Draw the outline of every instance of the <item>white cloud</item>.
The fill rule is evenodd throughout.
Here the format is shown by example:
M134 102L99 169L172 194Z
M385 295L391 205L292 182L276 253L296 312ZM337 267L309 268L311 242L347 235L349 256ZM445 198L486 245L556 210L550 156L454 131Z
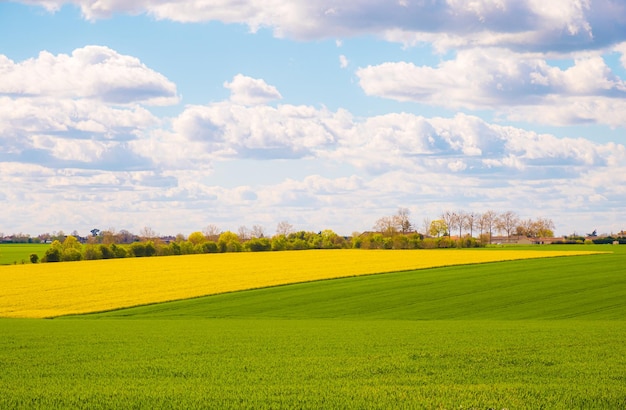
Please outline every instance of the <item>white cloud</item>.
M0 184L8 215L17 215L2 231L19 231L33 225L44 231L117 227L134 231L148 225L163 233L191 232L211 223L235 231L239 225L263 223L269 233L278 221L287 219L299 229L334 229L342 233L370 229L376 218L408 205L416 218L437 217L442 209L514 209L528 217L541 216L554 218L558 226L573 226L593 213L606 219L622 216L626 182L626 147L622 144L599 144L583 139L569 139L491 124L473 116L459 114L451 118L427 118L407 113L357 117L348 111L289 104L267 105L282 95L263 80L238 75L224 85L231 90L231 99L204 105L189 105L174 119L157 118L140 104L154 101L133 96L123 106L92 91L126 83L99 79L67 81L57 86L26 84L25 78L37 78L32 67L57 72L71 72L70 66L77 63L88 74L96 64L111 64L111 73L143 73L154 79L162 78L137 61L112 51L84 53L104 59L45 54L27 63L12 63L5 57L1 63L18 81L9 83L0 78L5 95L0 96ZM511 90L523 100L549 98L526 90L519 77L578 100L605 97L619 91L622 84L596 57L585 57L568 70L552 67L538 58L518 67L505 53L499 58L489 55L496 67L472 70L481 58L468 51L460 57L437 68L411 67L390 72L395 80L404 73L407 90L424 89L424 98L440 89L453 104L480 106L503 103L502 90ZM263 173L250 167L241 170L244 182L230 187L214 179L214 164L228 161L280 162L285 173L266 180L257 177L245 182L245 173ZM564 103L547 115L564 116L569 106ZM472 80L499 86L472 88ZM378 87L392 89L395 83L379 80ZM520 104L514 108L522 116L530 105ZM324 171L330 166L342 170L334 176ZM120 57L121 64L111 63L106 56ZM162 97L173 98L174 92L163 91ZM313 164L312 170L300 171L304 166ZM414 79L415 69L423 78ZM428 81L438 83L429 89Z
M238 156L263 159L292 158L301 158L313 155L317 151L335 143L335 136L330 125L341 120L342 113L332 113L326 110L317 110L311 107L303 106L281 105L276 108L264 105L248 107L229 102L227 103L217 103L206 106L190 106L177 118L173 122L173 130L191 141L203 143L208 151L225 156L240 155Z
M123 139L134 130L147 128L159 124L160 120L144 108L137 105L123 107L115 107L88 100L41 98L20 98L0 97L0 137L8 135L28 133L63 132L85 132L95 134L102 134L103 138L114 138Z
M340 55L339 57L340 67L343 68L347 68L349 64L349 61L345 55Z
M225 82L223 86L231 91L231 101L237 104L250 105L263 104L270 101L282 99L281 95L275 87L267 84L263 79L255 79L238 73L231 82Z
M349 2L326 0L314 2L299 0L290 2L249 0L222 0L209 2L197 0L164 0L156 2L148 0L128 1L116 0L20 0L24 4L38 4L52 11L58 10L64 3L79 6L85 18L92 20L111 17L114 13L140 14L149 13L157 18L185 22L217 21L246 24L254 31L261 27L271 27L276 35L304 39L335 38L373 33L391 40L405 43L432 42L440 47L499 44L511 48L521 47L552 50L579 49L591 46L596 48L624 41L624 33L621 26L626 13L626 6L613 0L555 0L548 2L541 0L476 0L400 1L393 3L387 1L356 0Z
M43 50L37 58L29 59L19 63L15 63L4 56L0 57L0 95L31 97L77 98L90 99L113 104L125 104L140 103L152 105L161 105L174 104L178 102L175 85L160 74L148 68L136 58L120 54L106 47L98 46L87 46L73 51L72 55L60 54L56 56Z
M451 119L441 118L430 119L410 114L392 114L356 119L344 110L335 112L303 106L282 105L276 108L265 106L246 107L225 102L201 106L190 106L173 122L172 149L161 148L160 152L175 153L174 146L191 146L195 153L190 159L202 155L215 161L221 161L251 158L262 160L292 160L311 158L330 163L350 165L369 176L384 175L394 172L419 173L440 172L444 175L451 172L469 177L485 178L490 181L555 180L563 178L576 179L592 168L608 168L613 164L620 164L626 153L622 145L600 145L584 139L557 138L551 135L534 133L517 128L489 124L479 118L460 114Z
M565 69L550 65L545 59L533 54L519 54L500 49L472 49L459 51L455 59L443 61L438 67L420 66L405 62L388 63L362 68L357 71L361 86L367 94L404 101L411 101L454 109L493 110L512 119L533 120L549 124L562 125L590 122L619 126L625 126L622 118L615 114L626 107L626 82L615 74L599 56L586 56L576 59L572 67Z
M122 55L106 47L87 46L76 50L70 55L41 52L38 57L16 63L0 55L0 142L0 161L20 162L62 168L106 169L111 171L151 167L150 162L139 149L132 151L130 142L154 127L159 127L163 122L140 104L170 104L178 101L175 85L160 74L146 67L136 58Z

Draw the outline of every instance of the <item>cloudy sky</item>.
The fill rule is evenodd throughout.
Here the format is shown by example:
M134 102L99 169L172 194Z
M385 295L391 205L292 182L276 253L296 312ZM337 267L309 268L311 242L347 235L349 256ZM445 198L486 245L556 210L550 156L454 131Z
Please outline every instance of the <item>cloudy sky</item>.
M626 228L626 4L621 0L316 0L134 0L3 0L0 9L0 232L37 234L62 230L86 234L93 228L138 231L147 226L161 234L189 233L213 224L226 231L260 224L270 236L282 220L301 230L331 229L343 235L371 229L377 219L407 207L419 228L424 218L437 219L444 210L516 212L523 218L551 217L559 234L619 231Z

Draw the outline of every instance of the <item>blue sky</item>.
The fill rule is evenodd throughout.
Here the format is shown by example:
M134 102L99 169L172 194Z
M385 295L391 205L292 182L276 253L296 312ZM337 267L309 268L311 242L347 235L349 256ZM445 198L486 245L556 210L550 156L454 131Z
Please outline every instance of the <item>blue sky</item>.
M420 228L424 219L436 219L446 210L515 212L522 218L551 218L558 234L619 231L626 228L626 154L623 113L626 106L626 4L612 0L475 0L318 2L212 1L25 0L0 2L0 202L3 208L0 232L36 234L61 230L85 234L93 228L138 231L147 225L160 234L190 233L211 224L228 231L258 225L271 235L282 220L304 230L332 229L341 234L370 230L377 219L408 207L414 224Z

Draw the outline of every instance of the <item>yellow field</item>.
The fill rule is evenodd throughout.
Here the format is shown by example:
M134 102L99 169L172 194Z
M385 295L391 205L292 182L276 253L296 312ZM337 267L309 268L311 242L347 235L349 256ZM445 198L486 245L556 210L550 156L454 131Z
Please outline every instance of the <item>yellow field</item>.
M235 253L123 259L10 266L0 267L0 317L20 317L39 318L99 311L254 288L323 279L442 266L532 258L587 254L595 252L507 250L453 250L438 250L377 251L373 250L326 250L248 253Z

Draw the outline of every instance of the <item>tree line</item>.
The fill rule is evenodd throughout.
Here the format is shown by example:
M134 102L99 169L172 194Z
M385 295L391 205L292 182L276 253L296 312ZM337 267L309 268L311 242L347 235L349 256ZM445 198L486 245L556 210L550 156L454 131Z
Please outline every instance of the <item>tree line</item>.
M421 228L424 235L437 238L448 236L450 240L454 234L458 240L473 238L480 244L491 243L494 232L505 234L508 238L513 235L531 238L543 238L554 237L554 224L552 220L547 218L527 219L520 218L516 212L508 211L499 213L491 210L482 213L474 212L444 210L438 219L432 220L424 217ZM400 208L396 214L383 217L377 220L374 226L374 230L388 237L417 231L417 227L410 221L410 211L406 208Z
M348 237L339 235L330 229L316 232L294 230L292 225L285 221L278 223L275 235L267 236L261 226L256 225L251 228L241 226L237 232L228 231L222 232L216 225L208 225L202 232L196 231L186 237L181 235L160 237L149 227L143 228L137 236L125 230L117 232L113 229L104 230L92 229L90 237L82 238L72 235L56 235L41 262L51 262L177 255L208 253L273 251L317 249L411 249L465 247L482 247L490 243L494 232L537 238L553 236L554 223L548 218L523 219L511 211L499 213L492 211L481 213L461 211L443 211L439 218L434 220L426 218L422 221L421 232L411 220L409 209L400 207L395 214L379 218L370 232L354 233Z
M165 256L210 253L275 251L315 249L339 249L349 247L350 240L330 230L321 231L317 233L304 231L294 232L290 224L282 221L278 227L277 234L267 238L259 227L253 230L241 229L239 233L229 231L221 232L211 225L203 232L193 232L187 238L180 234L175 237L159 237L150 228L146 228L128 244L128 237L121 237L110 230L99 232L91 236L83 243L71 235L65 237L63 241L57 239L53 241L41 261L50 262L107 259L133 257Z

